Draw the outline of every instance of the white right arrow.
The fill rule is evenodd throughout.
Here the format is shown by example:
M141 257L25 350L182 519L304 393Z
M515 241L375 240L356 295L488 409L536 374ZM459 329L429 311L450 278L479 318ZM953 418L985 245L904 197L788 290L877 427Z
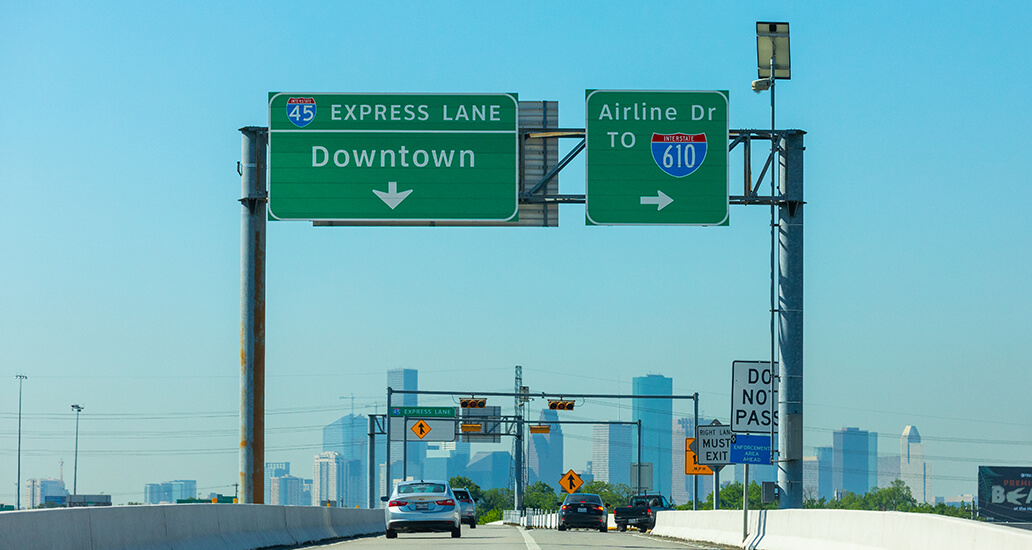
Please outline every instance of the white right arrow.
M658 205L657 211L661 210L674 201L672 199L661 191L657 190L658 195L654 197L650 196L644 196L640 197L640 204L645 205Z
M397 182L388 182L388 191L385 192L373 189L373 192L388 206L393 210L399 204L413 191L411 189L399 193L397 190Z

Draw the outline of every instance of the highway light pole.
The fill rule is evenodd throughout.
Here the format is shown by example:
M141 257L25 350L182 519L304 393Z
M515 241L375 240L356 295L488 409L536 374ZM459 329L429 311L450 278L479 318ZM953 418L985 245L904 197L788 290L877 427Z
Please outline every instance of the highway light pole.
M79 404L72 404L71 407L76 414L75 444L73 479L73 495L77 495L77 460L78 444L79 422L79 416L84 407Z
M771 268L771 365L779 365L771 384L777 382L777 460L773 462L778 466L779 508L803 508L802 491L803 353L802 347L803 297L803 230L802 133L786 132L779 136L775 129L774 87L777 79L791 79L789 24L784 22L756 22L758 79L751 86L757 93L769 89L771 96Z
M21 484L20 480L21 470L21 443L22 421L22 385L27 376L23 374L16 374L19 384L19 395L18 418L18 432L17 455L17 472L16 495L16 510L20 510L20 504Z

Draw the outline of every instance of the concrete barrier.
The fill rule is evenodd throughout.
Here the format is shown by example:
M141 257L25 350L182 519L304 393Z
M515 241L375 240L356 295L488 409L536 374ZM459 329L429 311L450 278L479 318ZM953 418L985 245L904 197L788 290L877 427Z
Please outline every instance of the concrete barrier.
M715 511L669 511L659 512L653 534L687 540L700 541L756 550L909 550L916 548L933 548L940 550L990 549L995 550L1027 550L1032 547L1032 532L970 520L927 514L841 510L787 510L751 511L749 515L749 537L742 539L742 511Z
M382 534L385 529L383 510L219 504L168 505L34 510L0 513L0 549L45 550L243 550L282 545L287 546L359 536Z
M0 549L25 549L30 550L52 548L56 549L67 548L87 549L92 547L89 516L83 512L87 509L40 509L22 511L0 512Z
M287 531L284 507L255 504L219 505L211 505L217 514L221 536L230 549L251 549L282 545L291 545L296 543Z
M85 512L88 518L91 543L94 548L104 548L114 550L171 550L167 538L167 527L164 508L172 507L146 506L148 507L118 507L86 508Z
M226 505L210 504L192 504L190 505L178 505L160 506L154 507L164 511L166 532L173 534L182 534L169 542L170 547L175 550L229 550L229 547L222 538L218 518L215 507Z

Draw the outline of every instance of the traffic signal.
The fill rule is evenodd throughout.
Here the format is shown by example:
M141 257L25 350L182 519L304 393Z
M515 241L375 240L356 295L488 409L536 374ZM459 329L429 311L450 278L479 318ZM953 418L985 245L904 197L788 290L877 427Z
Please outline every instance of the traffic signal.
M486 404L486 399L470 398L468 399L461 399L460 404L461 408L484 408Z
M549 409L554 410L574 410L574 401L560 400L549 400L548 405Z

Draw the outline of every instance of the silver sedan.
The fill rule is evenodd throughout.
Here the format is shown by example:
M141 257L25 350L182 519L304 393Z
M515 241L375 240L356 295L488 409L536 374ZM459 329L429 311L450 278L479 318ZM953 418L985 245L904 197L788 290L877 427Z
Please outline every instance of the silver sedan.
M453 539L461 536L459 504L447 481L426 481L422 480L402 482L398 484L389 498L383 497L388 503L386 510L386 538L396 538L399 532L450 532Z

